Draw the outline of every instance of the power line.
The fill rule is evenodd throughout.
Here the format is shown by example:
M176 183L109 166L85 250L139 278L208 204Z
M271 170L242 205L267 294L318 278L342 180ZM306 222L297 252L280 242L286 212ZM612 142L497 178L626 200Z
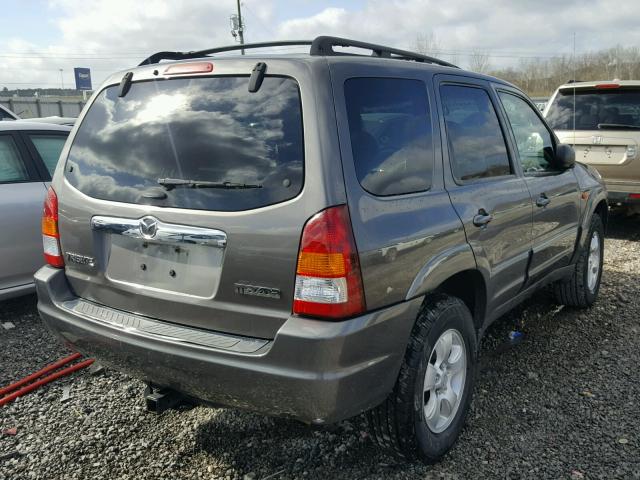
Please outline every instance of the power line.
M55 85L59 87L59 82L5 82L0 80L0 85Z
M22 68L2 68L3 72L19 72L24 73L26 70L30 73L38 73L55 72L59 72L59 69L42 69L26 68L28 69ZM97 69L91 68L91 72L109 72L114 73L118 70L110 69Z
M252 18L256 19L260 25L261 25L264 30L270 33L275 37L277 37L278 36L274 30L263 22L257 14L250 8L249 7L247 3L245 1L244 5L245 9L251 13Z
M32 58L55 59L80 59L111 60L137 58L141 56L148 55L148 52L106 52L102 53L72 52L62 52L58 54L50 52L27 51L23 52L0 53L0 58ZM544 53L526 53L510 51L493 51L481 48L472 50L464 49L448 49L434 49L432 53L436 54L453 55L474 55L479 51L492 57L503 58L561 58L563 55ZM264 23L254 11L244 3L244 8L251 13L252 18L256 19L264 30L276 36L278 35L274 30Z

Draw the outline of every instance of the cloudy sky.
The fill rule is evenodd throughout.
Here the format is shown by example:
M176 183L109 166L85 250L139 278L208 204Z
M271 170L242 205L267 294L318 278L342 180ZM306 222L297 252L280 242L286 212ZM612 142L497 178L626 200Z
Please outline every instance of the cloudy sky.
M549 0L345 0L341 1L283 0L243 0L247 42L275 39L305 39L321 34L333 34L406 48L414 47L418 35L436 35L441 56L465 66L472 52L488 52L493 66L516 64L523 59L572 54L574 31L578 53L610 47L619 43L625 46L640 45L640 30L636 27L640 14L640 3L636 0L553 1ZM152 52L163 50L193 50L232 43L229 17L235 10L235 0L0 0L0 88L60 86L62 80L67 88L73 83L72 69L77 66L91 68L95 87L110 73L136 64Z

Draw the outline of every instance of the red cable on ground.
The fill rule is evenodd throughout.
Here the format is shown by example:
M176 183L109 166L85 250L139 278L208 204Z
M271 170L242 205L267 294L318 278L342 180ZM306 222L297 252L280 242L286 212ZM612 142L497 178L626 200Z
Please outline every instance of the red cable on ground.
M59 360L54 363L49 365L34 373L14 383L0 389L0 398L10 392L36 379L49 372L57 369L64 365L73 361L81 357L81 353L76 353L69 356Z
M28 385L0 399L0 407L14 400L19 397L28 393L52 381L86 367L94 363L95 359L87 359L87 360L63 369L50 375L44 377L31 384Z

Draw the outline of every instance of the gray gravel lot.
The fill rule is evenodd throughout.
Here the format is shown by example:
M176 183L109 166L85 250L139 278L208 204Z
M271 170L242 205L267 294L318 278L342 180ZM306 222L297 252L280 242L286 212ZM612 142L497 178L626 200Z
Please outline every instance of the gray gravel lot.
M492 326L483 342L479 378L466 428L454 449L440 464L431 467L397 462L373 446L358 417L329 429L315 430L293 421L268 418L244 412L197 407L165 412L161 417L145 412L140 382L110 370L94 377L85 371L45 387L0 410L0 429L17 426L17 436L0 436L0 479L107 479L162 478L171 479L360 478L437 479L480 478L640 478L640 370L640 219L613 218L607 238L603 284L599 300L590 311L561 310L544 291ZM68 353L42 327L35 308L35 296L0 303L0 322L12 321L17 326L10 330L0 329L0 386L13 382ZM513 346L505 341L516 324L525 332L523 342ZM72 399L60 402L64 386L70 386Z

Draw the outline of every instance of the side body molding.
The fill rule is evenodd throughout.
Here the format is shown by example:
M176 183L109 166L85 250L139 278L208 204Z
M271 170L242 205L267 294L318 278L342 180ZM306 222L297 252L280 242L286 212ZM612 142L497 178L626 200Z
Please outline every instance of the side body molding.
M440 253L432 258L420 269L406 295L406 299L410 299L424 294L436 288L443 282L452 276L460 272L477 268L475 257L469 243L465 243L455 246Z

